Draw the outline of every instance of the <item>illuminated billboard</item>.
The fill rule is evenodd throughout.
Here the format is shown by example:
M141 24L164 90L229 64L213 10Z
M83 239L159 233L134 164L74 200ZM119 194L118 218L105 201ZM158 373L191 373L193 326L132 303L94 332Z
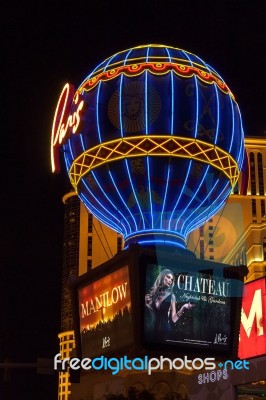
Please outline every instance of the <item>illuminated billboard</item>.
M128 266L125 266L99 279L79 288L78 292L79 304L79 315L82 355L91 357L124 347L133 341L131 313L131 301Z
M258 356L266 354L266 320L265 322L266 314L266 277L245 284L244 287L241 315L239 350L239 358L244 359Z
M223 264L197 259L189 251L181 254L165 252L161 250L144 248L139 245L133 244L110 260L85 274L72 282L73 310L75 328L76 356L93 358L103 355L109 356L132 355L141 350L148 355L152 353L170 355L177 352L181 354L205 354L229 357L237 355L243 280L242 267L234 267Z
M237 340L239 329L241 298L243 284L237 274L230 273L230 267L222 264L188 258L186 262L180 258L175 258L174 262L161 261L156 263L146 261L143 274L144 288L142 292L143 316L143 341L144 345L155 349L159 344L161 349L169 351L190 352L201 352L220 355L237 355Z

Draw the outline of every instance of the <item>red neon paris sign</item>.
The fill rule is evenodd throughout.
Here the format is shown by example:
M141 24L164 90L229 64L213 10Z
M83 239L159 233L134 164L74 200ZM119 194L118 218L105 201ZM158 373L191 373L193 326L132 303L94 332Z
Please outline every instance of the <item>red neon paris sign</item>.
M57 105L53 121L51 141L51 158L52 172L60 172L59 153L59 147L67 140L70 134L76 134L80 121L80 114L79 114L82 109L84 104L84 100L79 100L79 93L75 94L75 90L74 86L67 83L64 87L60 95ZM70 112L73 104L77 106L75 111L71 115Z

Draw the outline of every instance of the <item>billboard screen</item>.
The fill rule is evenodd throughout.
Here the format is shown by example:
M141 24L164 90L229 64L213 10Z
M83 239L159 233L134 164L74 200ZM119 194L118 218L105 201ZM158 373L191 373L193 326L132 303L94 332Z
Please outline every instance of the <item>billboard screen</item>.
M265 277L251 282L244 285L241 316L239 350L239 358L244 359L259 356L266 354L266 279Z
M133 342L133 334L131 312L131 299L128 266L124 266L78 289L79 315L81 343L81 349L83 357L92 357L110 352L115 351L128 345Z
M206 271L195 268L192 263L190 267L177 263L170 266L147 263L145 270L145 290L143 294L144 314L143 337L146 344L167 346L172 351L178 346L187 351L191 350L225 354L231 354L236 334L235 329L237 317L237 312L240 316L240 305L242 289L242 282L227 277L221 269L219 273L211 269Z

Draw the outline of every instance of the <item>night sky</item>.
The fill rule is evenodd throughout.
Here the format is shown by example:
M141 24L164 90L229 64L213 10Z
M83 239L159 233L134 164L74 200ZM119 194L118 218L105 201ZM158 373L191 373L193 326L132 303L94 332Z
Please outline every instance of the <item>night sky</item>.
M66 81L77 87L97 64L118 51L142 44L157 43L178 47L196 54L202 58L219 72L234 94L241 110L245 133L249 136L262 136L266 130L265 83L266 55L265 41L266 33L266 10L264 0L249 2L231 0L217 1L117 1L113 0L64 2L50 1L26 1L7 1L1 8L1 67L1 84L3 88L1 112L1 189L0 316L0 364L6 357L13 361L28 362L36 361L37 357L53 358L58 351L57 335L60 330L60 277L62 262L63 222L63 206L61 200L64 190L64 174L52 176L50 165L50 140L53 115L60 92ZM16 400L30 399L29 392L36 396L37 386L28 380L28 396L22 393L21 384L18 377ZM44 391L37 399L56 399L56 391L49 393ZM45 386L45 378L38 377L37 383ZM0 383L3 377L1 372Z

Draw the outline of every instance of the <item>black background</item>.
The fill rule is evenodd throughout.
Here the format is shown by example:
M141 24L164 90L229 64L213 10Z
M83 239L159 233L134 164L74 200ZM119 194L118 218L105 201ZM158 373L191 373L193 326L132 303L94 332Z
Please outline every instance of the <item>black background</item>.
M63 2L53 1L16 1L2 2L1 9L1 87L2 91L0 164L1 168L1 196L0 309L1 316L0 335L0 362L8 358L14 361L32 362L38 357L52 358L58 351L57 335L60 330L60 276L62 261L63 207L61 200L64 190L64 174L53 176L50 167L50 140L53 115L59 94L64 84L68 82L78 86L93 68L104 59L119 51L141 44L158 43L182 48L198 55L219 72L235 95L241 110L246 136L262 136L266 130L265 117L265 19L265 1L245 2L241 0L207 1L140 1L115 0ZM0 376L6 398L19 400L25 398L56 399L56 377L37 376L35 371L23 371L11 372L12 389L7 390L2 371Z

